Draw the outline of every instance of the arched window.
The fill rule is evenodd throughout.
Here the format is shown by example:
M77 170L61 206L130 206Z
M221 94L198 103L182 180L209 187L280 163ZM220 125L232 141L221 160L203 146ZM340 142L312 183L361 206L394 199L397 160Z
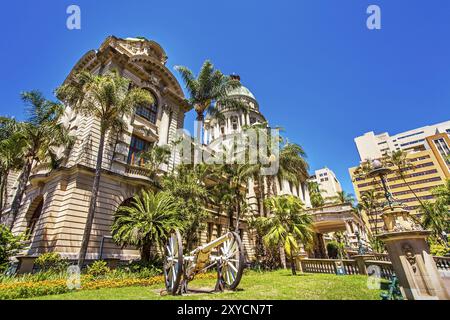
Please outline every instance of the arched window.
M158 113L157 100L154 94L150 93L150 94L153 98L154 102L152 105L144 105L138 106L136 110L136 114L146 119L152 123L152 124L156 124L157 116Z
M232 127L234 131L237 131L238 129L238 118L235 116L233 116L232 119Z
M149 142L138 137L139 136L132 135L130 145L128 159L127 163L133 165L138 166L143 165L143 160L140 155L144 152L148 151L152 147L152 143Z
M37 205L37 206L27 220L27 227L28 233L29 235L33 235L36 229L36 226L40 218L42 213L43 203L43 199L41 199Z

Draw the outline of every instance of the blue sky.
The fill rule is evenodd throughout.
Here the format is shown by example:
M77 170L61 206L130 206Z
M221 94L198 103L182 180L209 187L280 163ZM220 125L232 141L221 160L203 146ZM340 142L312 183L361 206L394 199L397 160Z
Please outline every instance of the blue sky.
M160 43L169 55L168 66L185 65L196 71L205 59L210 59L225 73L239 73L242 81L257 97L262 111L273 125L283 126L290 140L299 143L306 149L312 169L328 166L335 171L346 191L353 192L347 168L357 165L359 158L352 139L368 131L397 133L409 129L450 119L450 18L450 2L446 0L370 0L330 0L262 1L250 0L206 1L159 1L143 0L113 1L17 0L2 3L0 17L1 39L0 61L3 75L0 79L0 97L1 113L23 118L23 110L19 95L23 90L39 89L49 97L82 55L90 49L96 49L109 34L120 37L144 36ZM82 30L71 31L66 28L66 8L71 4L80 5L82 13ZM382 13L382 30L371 31L366 28L366 8L371 4L380 5ZM186 127L191 128L194 117L191 113L186 120Z

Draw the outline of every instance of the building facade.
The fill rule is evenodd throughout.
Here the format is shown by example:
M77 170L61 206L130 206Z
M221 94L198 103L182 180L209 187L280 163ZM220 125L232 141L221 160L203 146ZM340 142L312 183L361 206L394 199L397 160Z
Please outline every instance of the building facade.
M121 134L109 135L106 140L98 199L86 260L104 259L128 261L138 259L141 253L134 248L117 246L111 239L111 228L116 210L141 190L153 186L147 170L139 159L139 153L156 145L171 145L177 137L176 132L184 127L185 113L190 110L178 81L166 66L167 56L162 47L155 42L142 38L130 38L122 39L112 36L106 39L98 50L90 50L74 66L67 79L84 69L98 75L114 69L131 81L131 85L148 90L154 97L154 104L137 108L134 114L124 119L127 126ZM77 114L68 105L61 122L75 139L75 143L70 150L60 150L61 164L56 170L48 163L39 163L34 165L17 218L12 231L17 234L27 231L30 235L30 247L19 258L22 272L31 270L35 258L44 252L57 252L67 259L77 259L85 227L94 176L99 139L100 128L98 119ZM218 138L242 131L245 126L266 122L255 97L245 86L228 93L248 103L249 112L224 111L224 120L205 119L205 149L216 150L221 146L214 143ZM350 208L335 208L309 212L315 216L317 239L322 239L317 245L322 247L321 255L327 255L323 252L324 244L320 232L347 231L350 235L364 226L360 219ZM213 213L200 237L202 244L220 236L228 230L229 220L227 214L217 213L217 209L207 205L207 209ZM300 197L306 206L310 207L309 194L306 184L295 186L281 180L274 185L278 194L290 194ZM255 240L247 226L244 214L240 230L247 259L251 260L254 255ZM249 215L259 215L262 211L262 204L256 202L256 193L267 187L259 188L251 179L248 183L248 193ZM162 167L163 171L170 170L180 162L178 153L172 153L169 164ZM18 174L13 173L8 186L10 198L16 189Z
M386 133L379 135L375 135L371 132L355 139L361 161L379 159L384 155L393 151L404 150L412 164L412 168L404 172L404 179L394 171L387 176L387 185L395 199L400 201L414 214L419 215L421 201L433 201L432 189L444 184L446 179L450 179L450 121L412 130L391 137ZM359 201L364 192L373 190L381 193L382 189L379 179L355 177L356 167L349 169L356 195ZM365 216L366 221L373 233L379 233L383 225L380 212L374 212Z
M90 51L81 58L70 73L69 78L81 70L87 70L95 74L103 74L114 69L131 81L131 85L148 90L154 96L155 104L139 107L133 115L125 119L127 129L115 136L108 136L106 141L97 208L88 249L87 260L98 259L101 251L104 259L135 259L139 257L139 252L133 248L122 248L114 244L110 239L113 214L121 204L132 197L143 188L147 188L151 185L145 168L141 167L136 156L139 152L156 144L164 145L173 141L177 129L183 128L185 113L189 110L182 89L174 76L166 66L167 57L163 49L155 42L142 39L120 39L112 36L106 39L99 49ZM25 256L32 258L44 252L55 251L70 259L76 259L78 255L86 220L94 175L100 128L98 119L74 113L68 105L62 121L77 140L59 168L53 170L48 163L38 164L33 168L23 201L13 229L16 234L29 230L31 237L30 248Z
M317 183L319 187L319 190L325 202L325 203L329 203L333 202L333 200L338 194L338 192L342 192L343 190L340 183L335 174L331 169L326 167L315 171L314 176L311 176L311 181Z

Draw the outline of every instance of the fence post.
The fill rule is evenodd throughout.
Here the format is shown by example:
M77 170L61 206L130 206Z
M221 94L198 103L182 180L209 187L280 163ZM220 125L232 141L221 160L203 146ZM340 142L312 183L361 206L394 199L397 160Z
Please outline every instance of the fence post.
M374 255L356 255L352 257L356 262L359 270L359 274L364 275L368 275L367 271L366 262L368 260L373 260L375 259Z

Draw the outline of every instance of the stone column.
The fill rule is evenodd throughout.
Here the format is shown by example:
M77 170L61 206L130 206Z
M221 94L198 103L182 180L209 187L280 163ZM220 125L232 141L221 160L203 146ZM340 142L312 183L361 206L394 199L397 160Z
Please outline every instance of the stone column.
M352 258L356 260L360 274L364 275L368 275L367 271L366 262L368 260L375 260L375 257L372 255L356 255L352 257Z
M433 258L429 253L429 249L426 239L430 235L431 231L422 230L420 226L417 226L408 213L401 205L392 205L384 208L382 216L384 221L386 232L378 236L385 244L396 275L399 280L402 294L408 300L450 300L450 288L446 288L443 280L437 268Z
M170 109L171 108L166 105L164 105L162 111L162 116L160 124L159 133L159 138L158 145L161 146L166 145L168 142L168 135L170 123Z

